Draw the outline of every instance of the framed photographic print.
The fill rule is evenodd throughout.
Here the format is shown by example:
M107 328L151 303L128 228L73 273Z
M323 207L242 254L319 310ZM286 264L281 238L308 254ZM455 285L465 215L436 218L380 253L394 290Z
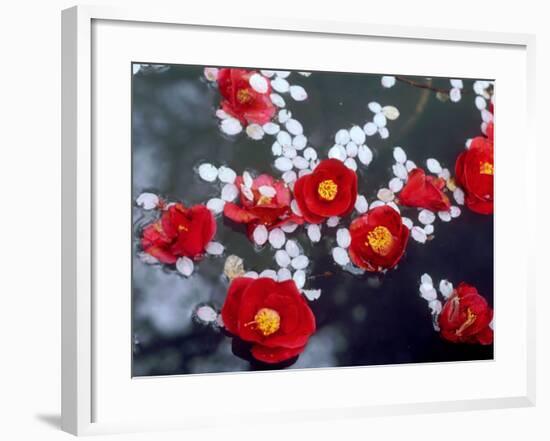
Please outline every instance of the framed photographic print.
M227 423L237 415L268 421L530 405L534 402L533 221L534 177L528 170L535 157L531 119L533 36L354 24L219 19L76 7L63 12L63 429L76 434L192 427ZM232 397L230 407L219 396Z

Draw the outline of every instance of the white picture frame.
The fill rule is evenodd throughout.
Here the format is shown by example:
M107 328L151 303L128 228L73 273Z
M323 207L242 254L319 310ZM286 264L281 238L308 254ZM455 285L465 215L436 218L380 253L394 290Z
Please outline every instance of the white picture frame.
M267 18L234 19L214 16L202 17L188 16L184 8L163 13L156 11L139 9L123 10L108 7L80 6L62 11L62 171L62 322L62 429L70 433L83 435L141 430L161 430L228 423L230 416L221 415L213 421L200 413L191 418L165 418L153 414L150 420L140 419L138 423L125 418L97 419L96 386L102 382L94 368L100 347L94 337L94 316L99 310L93 296L95 287L94 256L97 231L94 222L98 202L95 190L98 163L92 153L95 125L94 98L95 71L93 63L97 48L92 24L99 22L151 24L157 27L174 26L215 29L277 33L323 35L328 39L349 36L359 39L375 38L439 44L479 45L494 49L511 48L524 54L525 92L522 104L526 105L516 110L521 113L526 136L522 151L527 160L533 161L536 155L533 132L529 122L534 103L534 69L535 39L533 35L445 29L433 29L359 23L339 23ZM418 397L417 401L391 402L381 404L347 406L336 400L334 406L324 405L321 409L304 407L300 410L263 411L253 416L258 421L288 421L300 419L386 415L509 407L532 406L535 401L535 363L534 252L525 244L525 274L517 279L522 288L520 315L526 329L519 344L523 346L521 360L526 362L517 379L522 392L507 394L480 394L478 398L458 399L451 397L435 400ZM291 380L296 373L246 374L247 381L262 381L271 374L280 384ZM319 382L339 369L311 373ZM218 387L230 378L235 382L236 375L223 375L216 376ZM535 212L534 194L525 198L526 207ZM356 379L365 374L360 370L346 370L346 375L351 375ZM525 175L526 182L517 191L526 190L523 186L535 181L533 176ZM167 384L170 378L146 380L152 382ZM247 409L236 409L245 420ZM379 367L375 369L395 369L391 367ZM534 236L534 215L531 229Z

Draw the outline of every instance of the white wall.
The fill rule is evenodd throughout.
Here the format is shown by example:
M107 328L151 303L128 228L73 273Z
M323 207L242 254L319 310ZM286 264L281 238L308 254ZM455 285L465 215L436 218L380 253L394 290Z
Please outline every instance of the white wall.
M60 9L74 5L68 0L28 0L3 4L0 29L0 122L0 205L1 209L0 250L0 431L2 440L55 440L69 437L59 431L60 303ZM198 13L200 8L235 15L273 15L283 17L358 21L538 33L537 104L539 146L538 174L541 203L549 200L545 183L549 146L544 132L548 124L550 31L547 22L549 15L542 6L547 2L531 0L516 2L465 0L459 2L394 0L378 1L299 2L295 0L280 0L247 2L239 0L193 2L200 6L188 4ZM548 379L550 326L545 319L550 293L544 284L546 262L538 261L538 344L538 403L537 408L360 420L272 427L250 426L245 429L218 430L202 433L125 435L115 438L120 440L177 439L184 437L273 440L306 438L329 439L437 439L441 440L488 439L549 439L550 387ZM541 221L539 229L541 256L545 256L550 242ZM104 0L85 2L124 5L149 2ZM540 209L538 219L543 220L548 209ZM157 6L171 2L156 0L153 4ZM523 154L521 144L516 154ZM518 229L522 214L518 213Z

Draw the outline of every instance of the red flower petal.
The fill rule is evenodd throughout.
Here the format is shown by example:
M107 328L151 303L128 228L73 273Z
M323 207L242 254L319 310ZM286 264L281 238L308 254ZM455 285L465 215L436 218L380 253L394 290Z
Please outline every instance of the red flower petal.
M399 194L399 202L401 205L420 208L424 208L433 211L445 211L449 210L451 205L448 197L441 191L445 184L442 179L426 176L424 170L417 168L409 173L407 182L405 186Z

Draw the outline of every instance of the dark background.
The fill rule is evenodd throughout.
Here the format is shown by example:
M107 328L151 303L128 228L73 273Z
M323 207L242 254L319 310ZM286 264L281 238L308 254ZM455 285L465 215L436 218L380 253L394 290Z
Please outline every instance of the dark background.
M305 283L307 288L321 288L323 292L319 300L309 303L317 319L317 331L300 357L288 368L304 368L493 359L493 346L461 345L444 342L433 329L428 304L418 293L419 278L425 271L432 276L435 284L444 277L457 285L461 280L471 284L493 305L493 216L476 215L462 206L462 215L448 223L435 220L435 239L423 245L411 239L404 257L397 268L381 276L355 276L343 271L334 263L330 254L336 230L323 227L323 240L313 246L301 228L288 237L297 239L313 262L308 269L310 276L332 271L332 277L317 277ZM152 191L171 200L181 200L186 204L204 203L212 197L219 197L219 186L201 181L194 168L203 161L231 166L239 174L245 169L281 175L273 166L271 147L274 137L266 136L260 141L249 140L244 133L228 138L218 128L219 121L214 114L219 102L218 91L202 78L203 67L172 65L166 69L140 72L133 76L132 135L134 200L142 191ZM291 84L302 84L310 97L304 102L295 102L285 94L286 105L303 125L308 141L323 159L333 144L336 131L356 124L362 126L374 116L367 106L370 101L396 106L401 114L398 120L388 122L390 137L384 141L377 135L367 138L367 144L376 154L368 169L359 163L359 192L372 202L377 191L392 178L392 148L400 145L417 165L424 166L426 158L434 157L453 172L455 158L464 148L465 139L480 135L481 116L474 104L473 80L464 80L463 98L459 103L441 102L434 92L398 82L392 89L382 88L379 75L315 72L308 78L293 73L288 79ZM144 264L135 256L133 263L133 376L236 371L270 368L253 362L237 343L218 329L197 323L192 316L198 304L207 303L219 310L223 304L228 284L223 275L223 265L227 254L236 254L244 259L246 270L278 269L269 246L257 251L241 230L219 216L216 240L224 244L227 253L219 258L209 257L195 265L195 273L188 280L166 266ZM155 214L133 207L134 257L139 251L139 234L142 227L153 220ZM416 81L449 89L449 80L407 77ZM416 221L417 211L403 209L402 214Z

